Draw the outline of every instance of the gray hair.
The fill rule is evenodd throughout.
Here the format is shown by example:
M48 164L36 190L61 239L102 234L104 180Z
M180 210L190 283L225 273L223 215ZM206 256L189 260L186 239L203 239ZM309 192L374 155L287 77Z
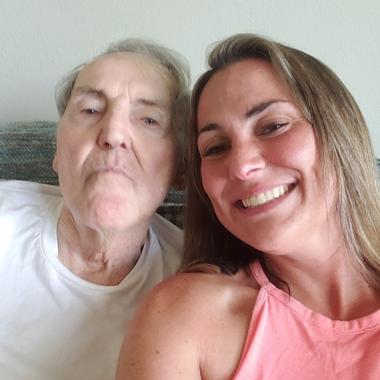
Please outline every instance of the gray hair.
M122 40L111 44L105 51L99 54L89 61L78 66L65 75L58 83L56 87L55 97L57 109L60 117L64 114L77 78L80 72L90 63L100 57L111 54L121 52L138 54L146 58L165 70L175 92L175 98L171 110L171 125L174 133L179 155L177 175L182 174L184 170L183 149L184 131L189 121L190 107L189 93L190 77L189 66L185 58L178 53L154 42L140 39L131 38Z

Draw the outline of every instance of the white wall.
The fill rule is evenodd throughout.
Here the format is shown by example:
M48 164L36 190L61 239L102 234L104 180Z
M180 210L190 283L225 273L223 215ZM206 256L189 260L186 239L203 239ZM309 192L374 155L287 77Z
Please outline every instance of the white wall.
M151 38L183 53L190 62L194 78L204 69L204 49L212 42L237 32L254 32L266 35L301 49L321 59L337 72L356 98L367 120L373 139L376 153L380 158L380 0L232 0L107 0L0 0L0 121L50 119L57 120L53 98L55 82L68 70L102 50L109 42L126 37L142 37Z

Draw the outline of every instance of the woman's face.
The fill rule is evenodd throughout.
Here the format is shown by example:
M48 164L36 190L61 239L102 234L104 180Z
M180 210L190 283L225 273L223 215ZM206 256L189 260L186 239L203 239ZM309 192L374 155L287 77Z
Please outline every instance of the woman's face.
M202 92L199 102L197 119L198 129L198 147L201 158L201 175L204 188L221 223L236 236L250 245L267 253L286 253L285 250L305 249L305 242L321 241L321 233L325 232L327 217L332 207L334 194L323 192L320 179L316 141L312 127L294 103L287 87L278 76L270 63L256 59L248 59L230 65L215 74L209 81Z

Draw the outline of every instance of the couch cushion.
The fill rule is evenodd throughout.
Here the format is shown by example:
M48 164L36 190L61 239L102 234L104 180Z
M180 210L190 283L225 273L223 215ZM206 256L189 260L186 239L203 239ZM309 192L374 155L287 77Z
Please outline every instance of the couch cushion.
M57 175L52 169L51 164L55 150L55 143L56 123L47 121L40 121L36 122L22 122L16 123L0 124L0 178L5 179L14 179L25 180L43 183L54 184L58 183Z

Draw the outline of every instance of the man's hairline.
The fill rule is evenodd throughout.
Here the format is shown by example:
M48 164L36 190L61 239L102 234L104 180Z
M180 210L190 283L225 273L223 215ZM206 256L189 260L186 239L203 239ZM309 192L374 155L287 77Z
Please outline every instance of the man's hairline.
M159 109L163 112L171 112L170 104L159 100L158 97L146 97L142 96L138 97L130 103L135 106L142 105ZM108 98L107 94L101 89L99 89L90 85L81 85L76 87L74 83L74 86L70 94L70 100L74 96L78 96L85 95L94 96L98 98L107 100Z
M167 109L172 116L172 108L175 98L172 92L175 82L174 77L171 81L169 76L173 76L169 69L153 56L145 54L141 52L127 51L115 51L107 52L107 51L98 55L91 60L87 62L83 63L79 65L74 69L72 71L73 76L71 84L71 88L67 97L65 107L63 111L59 116L61 119L66 110L73 93L77 81L80 74L85 68L99 59L110 55L119 54L119 53L138 56L143 58L149 64L156 67L161 70L158 70L163 79L169 84L169 88L170 96L173 97L170 104Z

